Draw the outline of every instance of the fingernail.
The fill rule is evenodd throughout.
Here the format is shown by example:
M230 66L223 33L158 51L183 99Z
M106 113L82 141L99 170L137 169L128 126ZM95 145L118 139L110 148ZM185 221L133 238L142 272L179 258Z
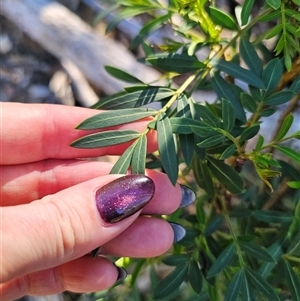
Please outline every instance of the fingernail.
M186 234L186 230L179 224L171 222L168 223L171 225L171 226L173 230L174 234L174 238L173 243L175 243L179 241L184 238L184 237Z
M96 191L96 204L101 217L106 223L116 223L132 215L141 209L150 201L154 194L155 188L154 182L150 178L143 175L134 174L132 175L127 175L119 178L107 184Z
M125 269L121 267L116 266L116 267L118 270L118 277L116 281L120 281L124 280L127 276L128 274L126 270L127 269Z
M196 196L195 192L186 186L181 184L180 184L182 195L182 197L181 202L179 207L185 207L191 204L195 201L196 197Z

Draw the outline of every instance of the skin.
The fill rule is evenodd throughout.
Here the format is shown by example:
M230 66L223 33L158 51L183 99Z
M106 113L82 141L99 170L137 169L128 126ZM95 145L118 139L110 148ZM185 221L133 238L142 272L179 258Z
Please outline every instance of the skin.
M95 205L95 191L121 175L108 175L113 164L106 162L81 160L77 158L96 157L106 155L119 155L128 147L129 143L93 150L78 149L68 146L72 141L92 131L75 131L74 126L83 120L100 112L89 109L55 105L0 103L1 123L0 139L1 143L0 161L1 209L0 280L0 296L2 301L15 299L25 295L41 295L58 293L66 290L77 292L100 291L108 288L114 284L118 276L118 270L104 255L140 257L150 257L157 256L165 252L171 247L174 235L171 226L166 222L148 215L170 214L179 207L181 194L179 184L173 188L165 174L150 170L146 173L155 182L155 196L143 209L131 216L115 224L105 223L100 217ZM140 121L116 127L113 129L131 129L143 132L149 120L145 119ZM148 132L148 152L154 151L158 147L155 132ZM101 245L101 256L92 259L88 252Z

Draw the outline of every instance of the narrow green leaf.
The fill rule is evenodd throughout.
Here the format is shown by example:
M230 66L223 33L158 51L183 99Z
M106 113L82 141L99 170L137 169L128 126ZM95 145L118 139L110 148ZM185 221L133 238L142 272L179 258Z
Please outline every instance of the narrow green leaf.
M298 163L300 163L300 157L299 153L292 149L288 147L276 145L274 147L281 152L293 160Z
M190 101L186 95L182 93L178 98L177 101L177 112L176 117L181 117L190 118L192 117L191 110Z
M285 274L285 278L291 294L292 298L292 300L300 300L300 279L299 275L297 275L290 264L287 260L284 260Z
M239 272L236 272L232 280L227 289L227 290L224 301L236 301L239 295L240 289L241 289L242 279L242 274L244 274L245 273L241 270L237 271Z
M282 245L281 241L277 241L274 243L267 249L269 254L274 258L275 262L264 262L259 269L258 272L261 276L265 279L269 276L272 270L277 264L278 260L279 261L283 254Z
M245 112L241 104L240 100L236 95L229 84L222 78L219 74L215 73L211 80L211 83L215 92L220 99L223 98L228 99L232 104L234 108L236 117L237 118L242 122L246 122L246 117Z
M224 160L228 158L234 154L236 150L236 145L234 144L232 144L226 148L223 152L219 158L219 160Z
M289 89L289 90L294 92L295 93L300 93L300 75L295 79L294 80Z
M120 69L116 68L115 67L106 65L105 68L105 69L109 74L118 79L122 80L126 82L133 83L142 83L143 85L143 82L135 77L124 71Z
M139 89L134 91L127 93L129 92L123 92L119 93L106 97L102 99L93 106L93 108L100 109L104 109L108 110L117 109L133 108L139 106L140 106L154 102L161 101L167 99L173 95L174 91L172 89L161 87L157 87L146 86L137 88Z
M134 174L145 174L146 156L147 140L146 135L141 135L139 139L137 140L132 157L132 164L131 162L132 172Z
M174 255L170 255L163 258L162 261L165 264L171 266L178 266L184 264L188 264L188 263L190 259L191 258L187 255L183 254L178 255L176 254L172 254Z
M234 63L219 59L218 61L214 62L214 67L230 75L235 78L239 79L250 85L261 89L264 88L264 85L260 78L250 71L241 67L238 65Z
M228 132L230 132L231 131L233 127L235 122L235 118L234 109L231 103L231 102L226 99L222 99L222 115L224 130Z
M266 0L267 4L272 7L272 8L276 10L279 9L279 8L281 4L281 0Z
M242 133L239 140L241 141L239 142L243 142L252 138L258 133L260 129L260 125L253 125L253 126L246 128Z
M253 217L260 221L262 221L268 223L290 223L293 219L294 216L288 213L280 211L268 210L253 210Z
M127 123L141 119L146 117L155 115L156 111L152 109L146 108L136 108L134 109L122 109L110 111L103 112L99 114L93 116L85 120L79 124L76 128L77 129L85 130L98 129Z
M222 215L218 215L214 217L213 218L213 219L209 221L209 222L206 226L204 233L203 231L204 236L208 237L209 236L215 232L215 231L219 229L224 220L224 217Z
M194 152L194 135L190 134L179 134L179 140L182 154L187 166L190 166L191 163L193 158Z
M214 197L215 195L215 188L209 170L205 161L201 161L197 156L194 156L193 163L193 168L195 179L199 187L203 188L210 197Z
M188 267L189 266L185 263L176 267L168 276L158 283L158 284L154 289L153 294L153 298L154 300L161 299L168 297L174 290L177 290L182 283L187 273Z
M256 272L250 269L246 269L246 273L249 278L250 282L254 285L256 289L266 296L269 299L267 300L277 301L275 300L280 301L279 297L278 296L270 284L262 277Z
M230 264L231 260L234 258L235 254L235 246L232 244L231 244L225 248L218 257L210 268L207 275L208 278L212 277L220 273L226 266Z
M246 110L253 113L256 112L257 108L257 104L254 98L250 95L245 93L241 93L240 98L241 96L241 101Z
M289 181L288 183L287 181L287 185L291 188L296 189L300 189L300 181Z
M200 266L199 265L195 260L192 260L189 265L188 274L188 278L191 285L194 291L198 294L200 294L202 290L203 282L203 278Z
M241 40L240 41L240 52L243 59L249 68L257 77L261 78L263 70L262 62L261 61L256 51L255 52L255 48L246 36L242 36ZM251 2L253 6L254 0L249 0L244 3L243 7L245 6L246 2Z
M247 24L253 7L254 1L255 0L245 0L244 5L243 3L241 14L241 18L242 24L243 26Z
M158 115L157 124L158 147L161 159L162 165L170 180L173 185L175 185L177 180L178 174L178 167L176 150L170 120L165 113L161 113Z
M190 127L192 131L195 135L200 137L203 138L209 137L218 133L216 129L210 126L209 126L202 122L201 124L197 125L191 125Z
M220 123L219 120L210 109L206 106L198 104L193 105L195 109L195 113L208 124L212 127L218 127Z
M216 159L212 157L208 157L209 162L208 166L209 168L215 176L231 193L235 194L239 194L243 192L244 190L244 184L243 180L239 174L231 167L223 162Z
M212 20L215 24L221 26L221 27L233 30L237 30L239 29L236 23L231 16L216 8L212 6L210 6L209 9L209 13Z
M122 154L114 165L110 172L110 174L126 174L130 165L133 153L135 148L135 144L133 144L128 148L127 148L125 152Z
M194 120L190 118L180 117L171 117L170 120L171 125L173 134L174 133L181 134L189 134L193 133L191 126L192 125L200 125L201 127L201 122L199 121Z
M262 147L264 143L264 137L260 135L259 136L257 142L257 143L254 150L257 151L259 151Z
M279 131L276 136L274 140L276 141L280 141L283 137L284 138L293 123L294 119L293 115L291 113L287 115L284 120Z
M212 136L204 139L204 140L198 143L197 142L197 146L203 148L207 148L215 146L219 144L225 140L225 136L224 136L221 134L216 134Z
M241 274L242 276L242 287L241 285L242 299L244 301L256 301L255 295L254 294L254 290L250 284L246 275L246 273L244 269Z
M267 105L280 105L289 101L294 95L295 94L291 91L279 91L281 92L277 92L271 95L264 100L264 104Z
M267 65L263 71L262 78L265 88L265 95L268 96L278 85L281 79L282 75L282 67L279 59L277 58L270 61L269 61Z
M240 247L248 254L254 257L263 261L272 262L274 262L274 260L272 256L268 253L266 249L257 244L240 240L239 243Z
M265 16L264 14L257 19L261 22L267 22L275 19L279 17L281 13L279 10L275 10L277 11L274 11L266 15Z
M146 57L146 61L147 61L152 65L165 72L176 72L182 74L189 72L196 71L197 71L205 67L205 64L199 61L196 56L190 56L186 54L170 54L166 53L168 54L158 54Z
M72 142L71 145L72 147L81 148L86 148L90 149L93 148L97 148L115 145L123 143L128 142L139 137L140 133L136 131L132 130L112 130L108 131L91 134L78 139Z
M144 26L140 31L138 34L131 43L131 49L135 49L137 47L145 40L148 35L162 27L165 22L170 18L170 14L166 14L159 17L157 17L150 21L146 24Z

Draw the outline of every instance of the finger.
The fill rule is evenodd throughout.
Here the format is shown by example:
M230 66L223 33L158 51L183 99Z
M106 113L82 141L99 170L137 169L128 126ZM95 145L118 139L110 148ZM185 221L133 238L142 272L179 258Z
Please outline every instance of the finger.
M4 207L1 212L2 224L2 257L6 259L2 264L2 282L10 279L36 271L57 266L80 257L99 246L104 244L122 232L136 219L142 208L152 198L154 191L154 184L151 179L140 175L122 177L115 175L108 175L76 185L44 198L42 200L23 205ZM116 179L113 184L103 186Z
M170 249L174 241L174 231L170 224L163 220L155 218L151 218L143 216L138 216L140 217L120 235L100 247L100 254L104 254L116 256L145 258L158 256Z
M48 195L54 194L61 190L83 182L96 177L108 174L112 168L112 164L107 162L66 160L45 160L43 161L13 166L2 166L0 170L1 175L0 180L2 182L1 201L3 206L23 204L36 200ZM147 214L169 214L175 211L178 207L181 201L181 193L179 185L173 186L166 175L153 170L147 170L146 173L155 183L155 193L151 201L145 208L143 212Z
M95 149L80 149L69 146L71 142L87 134L96 131L85 131L73 129L75 126L87 118L100 113L99 111L90 109L57 105L6 103L0 103L1 109L1 120L2 128L1 132L2 150L0 156L0 165L17 164L38 161L49 158L66 159L82 157L87 157L120 154L128 147L129 143L124 143L120 145ZM144 131L147 127L150 119L144 119L136 122L115 127L117 129L130 129L138 131ZM150 131L147 136L148 140L148 151L151 152L156 149L156 135Z
M67 290L80 293L88 292L101 291L109 288L115 283L119 275L119 271L113 263L101 257L92 258L91 256L86 256L64 264L60 266L40 271L18 278L12 280L4 284L0 285L0 295L2 301L11 301L26 295L39 296L59 293Z

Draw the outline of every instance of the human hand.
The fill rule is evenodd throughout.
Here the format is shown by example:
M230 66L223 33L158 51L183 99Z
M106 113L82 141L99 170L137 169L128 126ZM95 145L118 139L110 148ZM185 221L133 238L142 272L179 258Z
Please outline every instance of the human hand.
M174 240L174 236L185 231L179 226L175 227L163 220L143 215L158 214L169 214L176 210L181 203L193 201L193 194L179 185L172 186L165 174L150 170L146 172L148 177L142 176L129 180L121 175L108 175L112 165L106 162L79 160L75 158L120 154L128 147L129 143L100 149L75 149L68 145L82 135L82 131L74 130L74 126L83 120L100 112L94 110L53 105L30 105L11 103L1 103L1 151L0 155L1 213L1 275L0 294L3 301L15 299L24 295L41 295L52 294L67 290L77 292L97 291L109 288L119 278L124 276L124 271L102 256L93 257L88 253L101 245L101 255L108 255L138 257L152 257L162 254L170 248ZM107 185L117 179L118 184L123 178L128 189L132 187L131 181L138 185L137 196L127 202L124 211L119 212L114 198L108 205L107 199L117 188L107 189ZM113 128L144 131L148 121L142 120ZM148 152L156 150L156 135L150 131L148 135ZM118 195L124 195L123 189ZM116 222L115 217L121 220Z

